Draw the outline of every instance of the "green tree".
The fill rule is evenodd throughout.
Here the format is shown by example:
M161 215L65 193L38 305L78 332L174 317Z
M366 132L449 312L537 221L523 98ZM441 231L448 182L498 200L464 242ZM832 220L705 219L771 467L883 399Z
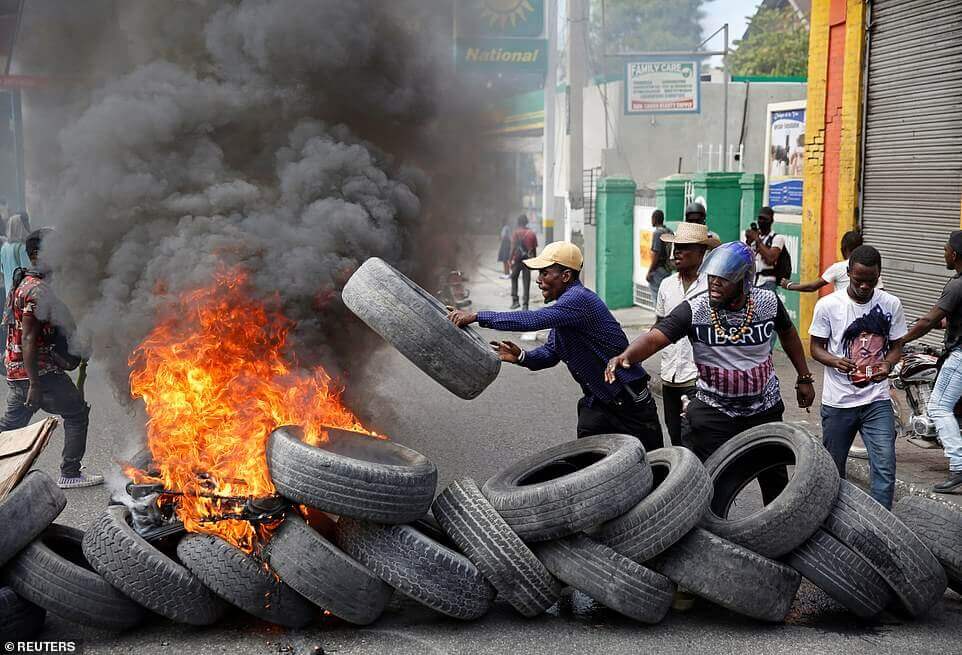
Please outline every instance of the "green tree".
M786 7L781 9L763 9L750 19L746 32L746 38L734 42L736 49L728 58L729 73L733 75L776 76L807 76L809 29L792 8Z
M604 53L613 54L636 51L675 50L689 50L698 45L702 38L701 20L705 16L702 7L706 0L591 0L590 35L590 55L596 74L603 71L614 72L622 69L623 60L612 58L605 62ZM604 27L601 21L604 13Z

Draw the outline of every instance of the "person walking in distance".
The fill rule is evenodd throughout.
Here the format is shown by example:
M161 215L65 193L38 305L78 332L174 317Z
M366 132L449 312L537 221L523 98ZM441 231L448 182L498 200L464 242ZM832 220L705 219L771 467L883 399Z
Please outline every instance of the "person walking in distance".
M949 473L946 480L933 486L933 491L940 493L951 493L962 487L962 437L953 409L962 395L962 230L954 230L950 235L944 247L945 268L956 271L954 276L945 285L940 298L927 314L916 321L903 339L903 343L908 343L922 337L930 331L945 324L944 348L941 367L927 407L928 413L934 422L946 456L949 461Z
M511 278L511 289L512 303L510 309L516 309L522 306L524 310L529 310L529 298L531 274L529 268L523 264L525 259L535 257L538 243L536 233L528 227L528 217L522 213L517 220L517 227L512 235L511 244L512 269ZM518 281L519 275L523 279L523 306L519 302Z
M811 356L825 366L821 410L823 443L833 458L841 476L845 477L847 459L856 433L860 433L868 454L872 496L887 509L891 509L894 493L896 464L894 411L889 393L888 374L901 357L901 340L907 332L903 308L898 298L876 288L881 271L881 256L875 248L863 244L852 251L848 261L849 288L821 298L816 304L809 332Z
M660 285L670 274L668 267L668 248L663 241L662 236L674 234L671 230L664 225L664 214L661 210L657 209L652 212L651 219L653 230L650 251L650 261L649 270L646 277L653 298L657 299Z
M793 283L790 278L782 278L779 283L781 287L789 291L806 292L813 292L818 291L827 285L832 285L834 291L840 291L847 290L849 285L849 277L848 272L850 255L855 249L863 244L862 235L857 231L853 230L845 233L842 238L840 244L842 259L830 265L819 278L809 282ZM879 289L885 289L880 278L875 288Z
M539 256L523 261L526 266L539 271L538 285L546 302L555 301L552 305L530 312L451 311L448 318L460 328L476 322L482 327L505 331L525 332L551 329L544 346L526 352L509 340L491 343L501 360L535 371L550 368L563 361L582 389L584 395L578 402L577 438L606 433L629 434L638 438L647 450L662 448L664 443L656 406L648 385L650 376L640 364L619 371L609 385L603 379L606 362L629 345L624 331L599 296L584 286L579 279L584 257L576 245L566 242L555 242L547 245Z
M502 265L502 272L501 279L509 279L511 271L511 243L512 229L510 222L506 222L502 227L500 235L500 241L497 261Z
M798 376L795 386L799 408L809 407L814 399L813 379L797 332L780 300L774 292L754 287L754 254L746 244L732 241L713 249L705 258L700 271L708 277L708 291L686 299L648 332L638 337L620 354L610 360L605 373L606 381L616 380L620 369L633 366L687 336L691 340L694 360L699 372L696 397L686 408L687 424L683 430L682 442L704 461L719 447L737 434L754 426L782 420L784 408L772 357L772 340L777 334ZM780 493L788 479L786 467L776 466L759 476L763 502L768 503Z
M718 241L709 237L706 226L692 223L680 223L677 233L664 235L663 240L672 247L672 258L676 272L662 282L655 305L656 325L686 299L707 291L707 278L698 272L707 250L719 245ZM691 342L686 337L663 348L661 360L662 397L665 423L672 445L681 446L681 421L684 397L694 398L698 373L693 357Z

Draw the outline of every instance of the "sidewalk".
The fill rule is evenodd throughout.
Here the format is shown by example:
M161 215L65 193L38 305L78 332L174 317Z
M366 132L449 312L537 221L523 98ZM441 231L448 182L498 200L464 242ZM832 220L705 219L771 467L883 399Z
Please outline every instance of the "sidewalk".
M946 478L948 469L947 461L941 449L924 449L910 443L904 438L899 438L896 443L897 478L895 494L895 501L906 495L920 495L962 506L962 494L933 494L930 487ZM782 395L786 406L785 421L805 423L814 434L821 435L820 405L822 374L822 365L810 359L809 366L816 380L816 400L809 413L797 407L794 397L793 388L796 374L789 360L781 350L775 352L776 372L782 384ZM490 256L490 263L486 258L470 276L469 286L474 311L485 309L505 311L511 306L510 281L499 279L500 270L494 267L495 256ZM649 329L654 322L653 313L638 307L613 310L614 317L622 324L630 340ZM869 484L868 460L849 458L847 478L865 489ZM646 361L646 368L653 373L653 391L660 396L660 383L657 373L660 369L660 359L657 355ZM536 283L536 275L532 275L530 305L531 310L537 310L545 305ZM544 341L547 331L525 335L521 339L528 342L524 347L531 348L531 341ZM857 438L856 445L862 446Z

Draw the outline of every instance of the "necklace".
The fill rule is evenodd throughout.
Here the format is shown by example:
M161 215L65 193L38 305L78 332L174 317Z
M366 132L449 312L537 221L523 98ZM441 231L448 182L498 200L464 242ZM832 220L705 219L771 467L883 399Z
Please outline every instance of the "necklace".
M712 325L716 334L719 339L727 340L731 343L736 343L744 338L745 335L751 331L750 325L754 316L754 303L750 296L747 301L745 317L740 327L731 327L726 330L715 308L710 308L710 316Z

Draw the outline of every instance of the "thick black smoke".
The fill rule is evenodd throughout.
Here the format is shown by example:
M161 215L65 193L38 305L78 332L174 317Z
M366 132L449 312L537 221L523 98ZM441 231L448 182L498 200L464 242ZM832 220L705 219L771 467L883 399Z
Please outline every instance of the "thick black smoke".
M209 281L222 265L241 265L249 274L254 293L265 299L279 297L284 313L298 324L293 336L298 359L306 365L322 363L338 376L348 370L350 357L374 344L340 304L336 294L352 270L369 256L380 256L423 278L447 253L480 190L473 170L480 145L475 102L450 70L450 1L398 0L182 0L178 2L96 2L89 4L105 12L97 27L73 37L75 48L44 37L58 30L32 30L28 15L21 38L21 69L72 62L73 88L36 99L28 125L39 148L30 168L33 222L59 228L44 248L44 258L55 268L57 282L77 318L79 334L90 341L120 397L127 396L127 358L174 296ZM39 20L57 25L56 11Z

